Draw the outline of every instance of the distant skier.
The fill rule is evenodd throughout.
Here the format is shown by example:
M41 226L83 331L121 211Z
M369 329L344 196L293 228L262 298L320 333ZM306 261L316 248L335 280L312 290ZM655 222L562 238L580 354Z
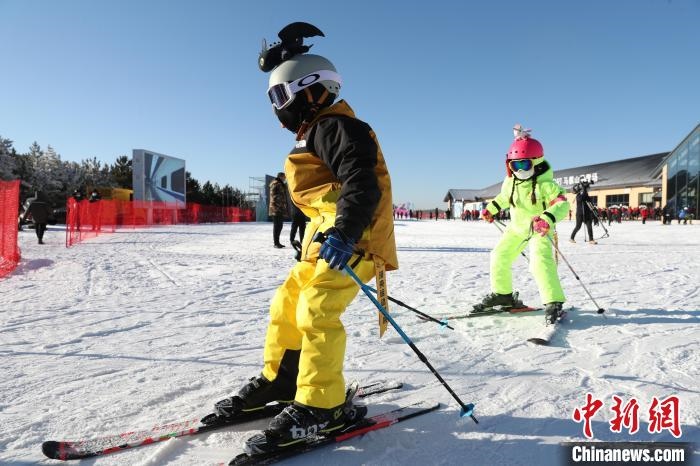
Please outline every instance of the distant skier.
M666 225L666 224L670 225L671 223L672 215L672 211L670 207L669 207L667 203L663 208L662 211L663 224Z
M289 210L287 202L288 194L286 184L286 177L284 172L279 172L269 185L270 191L270 197L268 213L273 220L273 243L275 248L283 248L286 247L279 242L285 216L289 215Z
M565 298L559 279L550 241L556 222L565 218L570 208L564 190L553 179L553 171L545 159L542 145L535 139L530 137L529 131L516 124L514 128L515 139L507 153L506 162L507 175L497 196L482 212L483 219L493 223L494 216L504 209L510 209L511 220L498 244L491 252L490 267L491 293L484 297L481 303L474 306L474 312L484 311L494 307L511 308L525 307L512 288L512 264L529 241L530 248L530 269L538 286L542 301L545 305L545 318L547 323L554 323L561 314Z
M29 216L32 218L36 235L38 240L38 244L44 244L43 239L47 226L50 215L50 207L43 193L37 193L35 197L31 199L27 208L23 215L23 222L27 221Z
M102 197L97 189L93 189L88 199L89 204L88 204L91 227L91 231L101 231L102 210L102 206L101 201Z
M575 243L575 236L578 232L583 224L585 224L588 237L589 244L597 244L593 236L593 229L592 225L594 218L594 213L591 208L591 200L586 187L582 187L580 183L574 187L578 186L578 189L576 193L576 225L570 236L570 242Z
M371 127L356 117L344 100L333 103L340 91L341 79L332 63L322 56L306 54L308 47L302 45L302 38L323 34L317 28L306 23L293 23L279 32L283 42L261 52L260 66L263 71L271 71L268 94L276 115L285 128L296 134L296 144L285 161L285 168L291 200L311 219L302 244L302 261L296 263L272 300L264 352L264 366L261 374L252 378L237 394L216 404L217 415L225 417L260 408L271 401L294 401L272 420L264 432L249 439L246 444L247 453L257 454L296 444L313 434L337 431L366 413L366 409L346 402L343 369L347 333L339 317L359 292L359 286L342 270L347 263L365 283L378 273L398 268L393 227L391 183L384 157Z

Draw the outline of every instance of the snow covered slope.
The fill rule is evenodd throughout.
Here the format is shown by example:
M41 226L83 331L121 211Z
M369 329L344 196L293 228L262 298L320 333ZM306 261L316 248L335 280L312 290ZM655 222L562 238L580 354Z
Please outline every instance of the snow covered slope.
M534 347L525 342L544 326L542 313L451 321L455 331L417 320L414 314L395 305L391 309L398 322L465 402L475 402L480 425L459 419L456 403L392 328L379 341L375 308L361 293L343 315L348 334L346 376L364 381L382 378L403 380L409 387L372 398L370 413L424 398L447 405L438 412L288 462L292 464L387 465L425 464L510 465L554 464L558 459L560 441L583 440L583 424L572 421L573 410L585 406L587 392L606 405L591 419L595 440L675 440L668 430L651 434L648 414L653 398L679 397L682 440L700 442L700 290L700 225L612 224L609 237L596 246L567 242L573 223L560 224L561 250L607 314L598 316L592 303L564 263L558 266L572 311L549 347ZM293 248L273 249L270 224L220 224L117 231L65 249L64 232L53 226L40 247L31 231L20 232L23 262L0 286L0 465L56 464L41 455L42 440L73 439L146 428L158 423L205 415L215 401L230 394L260 369L268 303L293 262ZM488 290L489 253L501 233L490 224L442 220L395 223L401 270L387 274L390 295L436 317L465 311ZM266 423L256 422L197 437L181 439L80 463L94 465L206 465L228 460L238 453L245 438ZM610 432L612 396L639 401L640 430L635 434ZM513 266L516 285L527 304L541 304L523 258Z

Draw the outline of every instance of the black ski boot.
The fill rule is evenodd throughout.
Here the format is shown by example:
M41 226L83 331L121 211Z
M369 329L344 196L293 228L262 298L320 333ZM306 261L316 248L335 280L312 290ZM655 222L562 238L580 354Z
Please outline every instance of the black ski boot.
M259 455L301 444L311 437L327 435L339 431L363 418L367 414L366 406L353 405L351 400L345 403L335 408L325 409L306 406L295 402L287 407L279 414L271 420L268 428L261 433L255 435L246 441L245 452L250 455Z
M562 305L564 303L556 302L552 302L545 305L545 321L546 325L550 325L556 323L564 313Z
M491 293L485 296L482 301L474 306L472 312L475 313L497 309L502 310L506 310L525 307L522 301L518 300L518 292L514 292L511 294L501 294Z
M301 260L302 246L300 242L296 240L291 240L291 243L296 252L295 257L298 263Z
M241 388L237 395L220 401L215 404L215 411L216 415L224 418L233 416L241 412L247 412L259 410L264 408L266 404L273 402L280 402L289 403L293 402L296 392L296 386L292 385L288 386L276 382L271 382L262 375L250 378L249 382Z

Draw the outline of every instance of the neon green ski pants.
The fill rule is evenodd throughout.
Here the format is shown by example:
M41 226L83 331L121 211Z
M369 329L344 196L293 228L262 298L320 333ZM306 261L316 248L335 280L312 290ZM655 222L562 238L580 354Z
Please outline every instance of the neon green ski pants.
M548 238L535 234L526 242L527 237L514 232L511 228L507 228L500 241L492 251L490 257L490 268L491 292L501 294L509 294L513 292L512 279L512 265L514 261L529 242L530 250L529 269L536 281L543 304L554 302L564 302L565 298L557 271L557 265L554 259L552 246Z

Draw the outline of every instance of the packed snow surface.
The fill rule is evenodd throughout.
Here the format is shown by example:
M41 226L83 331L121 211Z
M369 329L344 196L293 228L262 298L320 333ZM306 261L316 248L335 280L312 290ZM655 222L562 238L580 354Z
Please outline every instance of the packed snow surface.
M536 347L525 341L539 333L545 324L542 312L449 320L455 331L418 320L413 312L392 304L394 318L465 403L475 402L479 424L459 417L459 406L392 328L379 340L375 307L361 292L342 317L348 333L345 378L366 381L389 379L404 381L405 389L369 398L370 414L421 400L442 402L442 410L289 460L285 464L372 465L516 465L557 464L561 442L584 440L583 425L572 420L574 409L585 407L587 392L605 404L590 421L595 441L693 441L700 444L700 290L700 226L633 222L610 225L610 237L593 246L583 242L583 229L575 245L567 242L574 223L566 221L559 226L561 251L606 314L601 315L563 260L558 267L571 311L549 347ZM42 247L30 229L19 233L23 260L14 273L0 281L0 465L57 464L41 455L43 440L74 440L140 429L205 415L216 401L231 394L261 368L268 304L294 262L292 248L273 249L270 223L179 226L120 230L65 248L65 232L56 226L49 229ZM400 270L388 274L389 295L417 309L440 318L467 312L489 289L489 253L501 235L494 226L478 221L396 221L396 233ZM244 440L266 423L258 421L194 437L186 437L79 463L89 465L214 465L240 453ZM649 434L651 404L677 395L682 438L675 439L667 429ZM613 395L639 404L639 432L611 432ZM526 304L541 306L526 260L520 257L514 264L514 282Z

